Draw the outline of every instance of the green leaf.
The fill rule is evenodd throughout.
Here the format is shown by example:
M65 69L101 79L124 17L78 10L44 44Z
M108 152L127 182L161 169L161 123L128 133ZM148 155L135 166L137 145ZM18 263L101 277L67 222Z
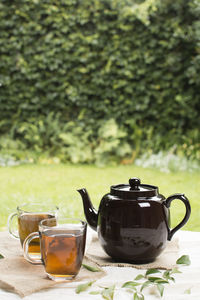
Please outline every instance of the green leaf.
M140 274L136 276L134 280L139 280L144 278L144 275Z
M164 284L169 284L169 281L167 280L161 279L156 281L155 282L155 283Z
M146 271L145 275L147 276L151 274L160 273L161 273L161 271L157 269L150 269Z
M99 272L102 271L98 268L90 266L91 265L82 264L83 267L88 270L92 272Z
M101 291L92 291L88 294L94 295L101 294Z
M122 286L122 288L131 288L135 289L135 287L140 285L141 284L133 281L127 281L129 282L125 282Z
M170 271L168 270L164 272L163 275L164 278L169 278L170 274Z
M148 277L148 279L150 282L161 283L168 283L168 281L163 279L164 278L158 277Z
M152 282L148 281L145 281L142 285L140 290L142 293L142 290L150 285L152 285Z
M143 294L136 292L135 291L133 298L133 300L144 300L144 298Z
M167 280L172 280L174 283L175 281L174 277L171 276L171 271L165 271L163 274L163 278L165 278Z
M171 270L171 274L182 273L181 271L176 268L174 268Z
M1 253L0 255L0 259L3 259L4 257Z
M191 288L187 289L184 291L184 294L191 294Z
M105 288L101 293L102 297L107 300L113 300L114 294L115 285L112 286L108 288Z
M190 259L188 255L184 255L180 257L176 262L177 264L190 265L191 263Z
M175 282L175 278L171 276L169 276L168 280L170 280L174 282Z
M157 283L157 288L159 292L161 297L163 296L164 290L164 286L163 285L159 283L158 285Z
M81 284L77 286L75 292L76 290L77 295L78 294L82 292L87 290L95 281L91 281L84 284Z

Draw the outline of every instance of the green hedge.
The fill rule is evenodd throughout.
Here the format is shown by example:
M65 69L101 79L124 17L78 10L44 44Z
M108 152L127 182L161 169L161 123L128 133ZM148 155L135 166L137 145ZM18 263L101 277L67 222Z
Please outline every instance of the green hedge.
M24 151L28 149L38 152L46 151L51 155L60 156L62 160L77 162L91 162L104 159L106 153L109 160L115 158L121 159L149 149L154 152L172 147L192 158L200 158L200 120L199 116L200 102L200 2L196 0L148 0L144 1L114 0L2 0L0 4L0 50L1 54L0 65L0 147L2 151ZM71 157L78 151L75 159Z

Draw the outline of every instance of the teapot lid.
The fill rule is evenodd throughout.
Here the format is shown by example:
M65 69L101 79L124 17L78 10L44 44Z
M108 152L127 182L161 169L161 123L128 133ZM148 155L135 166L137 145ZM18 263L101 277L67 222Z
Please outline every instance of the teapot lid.
M155 186L145 184L141 184L141 182L139 178L134 177L134 178L129 179L129 184L123 184L115 185L111 186L111 195L117 196L123 199L131 199L136 200L137 198L144 197L150 197L157 196L158 194L158 188Z

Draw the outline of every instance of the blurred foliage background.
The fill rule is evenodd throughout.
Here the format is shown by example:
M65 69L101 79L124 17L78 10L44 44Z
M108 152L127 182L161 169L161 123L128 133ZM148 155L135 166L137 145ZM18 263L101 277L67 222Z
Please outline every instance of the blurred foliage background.
M196 0L140 0L43 0L1 0L0 5L0 161L2 166L17 161L35 162L45 160L51 160L55 162L90 163L100 165L111 163L130 164L134 162L144 164L152 154L157 155L155 161L163 161L167 154L166 160L175 162L181 159L179 166L189 161L196 169L200 158L200 93L200 2ZM151 160L150 164L156 164Z

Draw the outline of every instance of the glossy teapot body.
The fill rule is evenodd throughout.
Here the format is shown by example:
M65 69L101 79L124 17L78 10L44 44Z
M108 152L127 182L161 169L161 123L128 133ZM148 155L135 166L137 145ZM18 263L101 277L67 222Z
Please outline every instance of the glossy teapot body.
M129 180L129 185L119 185L111 186L110 193L105 195L101 200L98 213L93 207L85 189L79 190L83 198L84 210L86 218L89 224L93 229L97 230L100 243L106 253L118 262L147 263L153 261L165 248L167 240L171 240L174 233L186 223L190 215L191 209L188 199L182 194L175 194L165 199L165 197L158 192L158 188L154 186L141 184L139 179L133 178ZM170 230L170 211L169 209L171 202L176 199L182 200L186 208L186 212L182 221L174 228Z
M169 228L169 210L163 204L164 197L155 197L155 199L150 201L147 199L141 199L137 201L126 199L117 199L110 195L106 195L102 200L99 209L97 230L100 242L106 253L117 261L124 261L138 263L144 263L152 261L160 254L165 247L166 242L168 238Z

